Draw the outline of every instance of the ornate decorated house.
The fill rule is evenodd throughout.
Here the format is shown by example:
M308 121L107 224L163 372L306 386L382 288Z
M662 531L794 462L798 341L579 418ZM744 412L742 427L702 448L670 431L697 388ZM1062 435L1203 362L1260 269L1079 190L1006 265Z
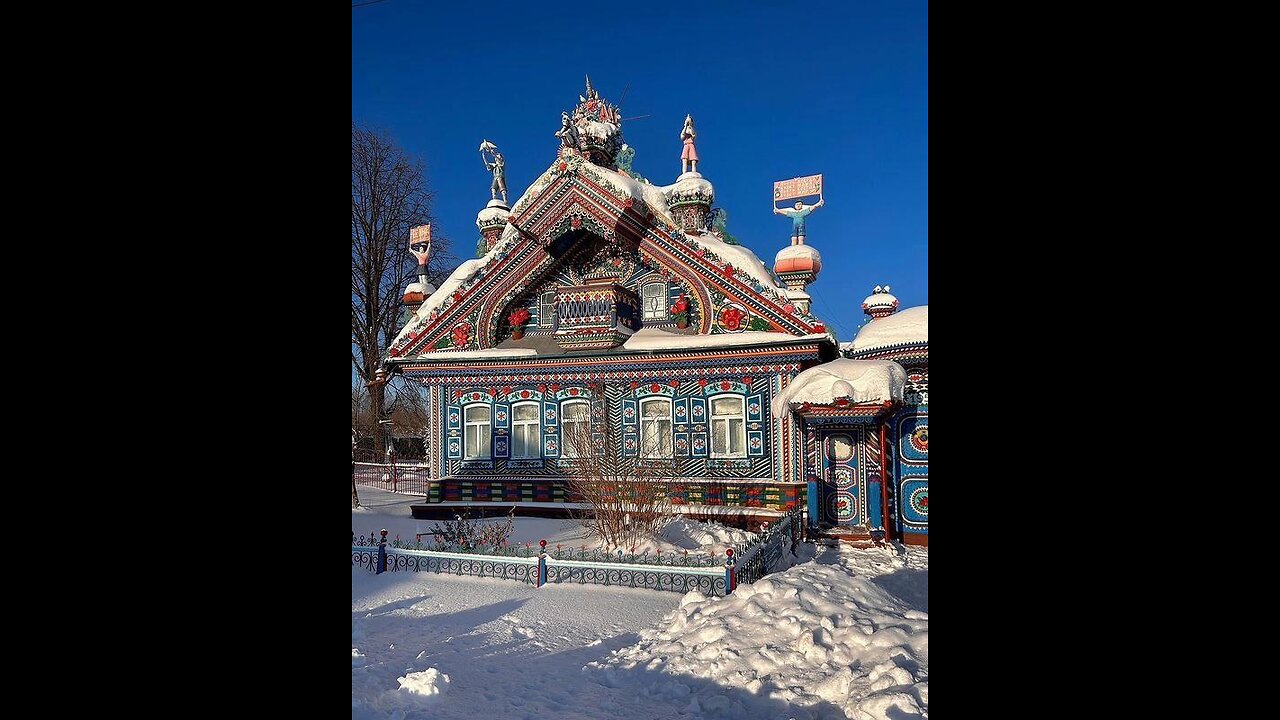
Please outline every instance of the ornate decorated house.
M425 441L432 480L427 505L414 507L426 517L433 503L568 503L564 480L575 472L575 449L563 440L584 423L618 450L624 464L660 459L674 463L677 476L666 489L685 512L753 526L790 508L809 507L816 523L863 538L882 525L890 499L882 497L879 467L887 452L887 417L900 418L904 370L890 360L843 360L832 334L810 311L804 288L820 271L820 255L801 240L779 253L775 265L783 286L753 252L733 241L713 214L714 187L699 171L692 117L685 118L681 173L670 186L654 186L630 170L631 149L623 145L620 108L601 98L589 83L573 113L562 113L558 153L548 169L509 206L496 196L501 162L484 161L495 176L493 198L477 217L483 256L462 263L435 291L415 300L407 323L390 347L387 368L423 383L435 423ZM839 363L854 363L861 377L834 389L849 394L824 406L819 393L792 397L797 375ZM480 147L500 158L492 142Z

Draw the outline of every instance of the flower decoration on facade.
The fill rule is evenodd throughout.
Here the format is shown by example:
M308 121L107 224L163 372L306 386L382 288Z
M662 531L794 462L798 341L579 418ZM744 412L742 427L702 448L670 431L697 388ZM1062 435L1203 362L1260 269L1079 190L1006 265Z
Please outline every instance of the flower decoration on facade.
M721 323L724 328L731 332L739 330L745 315L742 311L734 307L729 307L722 311L720 317Z
M689 304L686 294L682 293L672 307L670 311L679 328L684 328L688 326L689 320Z
M468 322L463 322L454 327L452 333L453 344L460 348L469 345L472 328Z
M508 320L512 330L512 334L513 338L518 340L524 337L525 326L531 317L531 313L525 308L518 308L509 315Z

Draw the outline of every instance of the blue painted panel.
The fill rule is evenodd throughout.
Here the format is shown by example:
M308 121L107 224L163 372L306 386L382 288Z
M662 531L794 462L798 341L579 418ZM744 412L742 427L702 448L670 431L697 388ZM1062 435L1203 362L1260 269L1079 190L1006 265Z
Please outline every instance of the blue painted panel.
M758 422L762 421L763 413L763 402L761 394L753 394L748 397L746 406L748 422Z

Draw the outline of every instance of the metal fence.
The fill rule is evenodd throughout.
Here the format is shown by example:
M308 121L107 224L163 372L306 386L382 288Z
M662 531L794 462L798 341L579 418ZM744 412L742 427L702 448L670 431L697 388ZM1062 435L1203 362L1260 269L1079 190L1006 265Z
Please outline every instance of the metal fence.
M356 484L372 487L391 492L427 496L429 492L429 483L430 477L428 468L414 464L390 464L353 462L353 472Z
M802 509L796 508L765 529L752 541L743 548L737 567L737 582L742 583L751 583L770 573L784 568L786 554L795 555L797 546L802 541L803 514Z
M635 587L684 593L695 589L707 595L725 595L736 586L734 551L727 550L723 563L712 556L680 554L620 555L558 548L554 551L548 551L543 540L536 551L532 547L421 549L398 547L371 533L367 538L352 534L352 564L378 573L403 571L440 573L509 579L541 587L547 584L595 584L609 586Z

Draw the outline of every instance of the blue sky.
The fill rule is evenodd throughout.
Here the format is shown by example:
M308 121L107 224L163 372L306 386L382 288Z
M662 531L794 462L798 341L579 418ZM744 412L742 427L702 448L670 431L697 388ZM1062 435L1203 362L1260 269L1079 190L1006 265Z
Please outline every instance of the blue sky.
M489 198L490 178L476 149L486 137L504 152L511 203L555 158L561 110L573 110L586 73L603 98L621 104L623 117L651 116L622 123L625 142L637 149L633 169L658 185L672 184L680 172L680 131L686 112L694 115L700 171L716 187L716 204L729 212L728 230L772 267L774 254L789 243L790 221L770 213L772 181L822 172L827 204L809 217L807 242L823 254L823 270L813 286L814 313L848 341L865 319L859 305L875 284L890 284L904 307L928 304L928 98L927 3L908 0L828 3L676 2L647 4L491 2L447 3L388 0L352 10L352 119L386 129L399 144L426 162L438 229L449 237L460 260L473 256L478 233L473 219Z

